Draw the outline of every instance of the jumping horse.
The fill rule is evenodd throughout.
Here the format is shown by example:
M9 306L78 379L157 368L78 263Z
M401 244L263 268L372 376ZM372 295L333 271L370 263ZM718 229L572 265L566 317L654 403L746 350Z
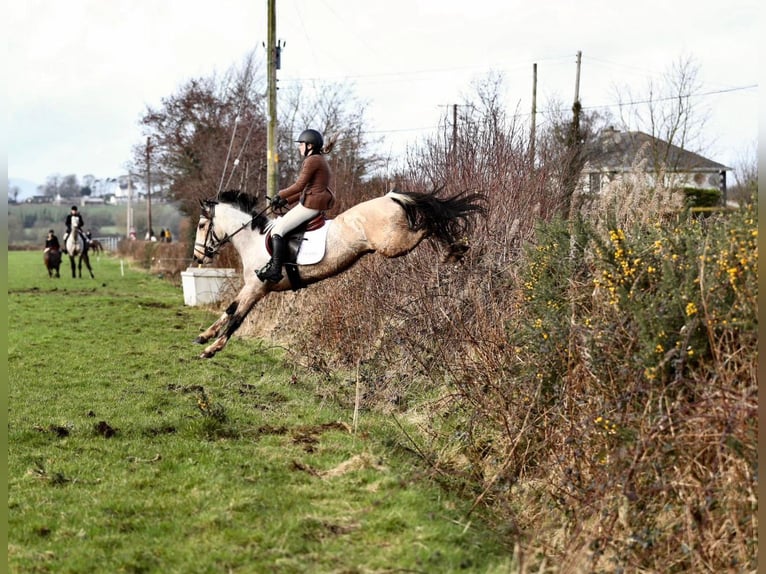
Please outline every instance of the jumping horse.
M60 250L51 248L44 252L44 262L50 278L54 277L54 271L56 279L60 277L61 254Z
M73 278L77 277L76 270L79 270L79 277L82 278L82 266L84 261L92 279L94 275L90 264L88 252L88 242L80 232L76 225L73 225L71 232L67 238L66 245L66 251L69 256L72 274ZM74 260L79 257L77 264Z
M243 265L244 286L218 319L194 340L203 345L214 339L203 351L199 358L210 358L222 350L259 300L272 291L295 290L339 274L349 268L365 254L376 252L390 259L407 254L426 238L430 238L447 247L446 257L458 258L466 250L465 235L469 230L472 216L485 213L484 196L478 193L463 193L441 199L434 194L392 191L383 196L357 204L332 219L325 219L322 215L308 224L324 225L312 233L325 235L317 254L302 263L299 252L297 263L285 263L286 276L276 283L260 281L254 272L269 260L269 230L276 219L266 215L267 206L259 210L257 198L232 189L219 194L216 198L201 201L201 212L195 238L194 261L200 264L209 263L226 243L231 243L239 254ZM305 240L287 240L294 244L309 245Z

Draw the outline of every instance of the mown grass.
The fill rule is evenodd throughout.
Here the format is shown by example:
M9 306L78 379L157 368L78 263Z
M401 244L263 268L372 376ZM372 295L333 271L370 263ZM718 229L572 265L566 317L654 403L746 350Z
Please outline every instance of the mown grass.
M408 572L508 571L512 561L496 535L467 514L469 504L432 483L395 421L382 415L363 413L355 433L351 426L354 404L339 404L333 397L347 396L353 379L339 375L318 377L286 364L282 351L255 341L233 340L221 356L203 362L191 340L213 317L209 310L185 307L179 287L109 256L93 260L96 279L48 278L39 252L8 252L9 366L9 536L8 559L11 572Z

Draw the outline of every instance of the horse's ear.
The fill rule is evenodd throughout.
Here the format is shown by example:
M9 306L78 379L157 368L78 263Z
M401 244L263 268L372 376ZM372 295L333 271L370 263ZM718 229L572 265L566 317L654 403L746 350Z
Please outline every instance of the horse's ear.
M200 207L202 215L209 216L211 209L214 205L218 203L216 200L210 199L206 199L204 200L199 200Z

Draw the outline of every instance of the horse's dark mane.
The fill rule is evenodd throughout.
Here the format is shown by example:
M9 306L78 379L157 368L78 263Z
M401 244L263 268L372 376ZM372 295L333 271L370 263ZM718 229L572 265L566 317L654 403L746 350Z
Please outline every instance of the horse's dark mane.
M237 206L242 211L254 215L257 213L258 197L244 193L239 190L232 189L222 192L218 198L220 202Z
M249 214L254 217L252 228L257 228L262 231L264 226L268 221L267 217L263 214L261 209L259 209L259 204L257 196L250 195L239 190L232 189L222 192L217 199L222 203L226 203L237 207L239 210Z

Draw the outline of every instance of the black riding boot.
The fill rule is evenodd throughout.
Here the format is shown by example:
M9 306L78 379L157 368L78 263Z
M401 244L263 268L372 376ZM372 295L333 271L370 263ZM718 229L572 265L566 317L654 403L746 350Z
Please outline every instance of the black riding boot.
M271 259L266 265L255 273L261 281L279 282L282 278L282 266L285 254L286 246L285 240L279 235L272 235L271 239L272 255Z

